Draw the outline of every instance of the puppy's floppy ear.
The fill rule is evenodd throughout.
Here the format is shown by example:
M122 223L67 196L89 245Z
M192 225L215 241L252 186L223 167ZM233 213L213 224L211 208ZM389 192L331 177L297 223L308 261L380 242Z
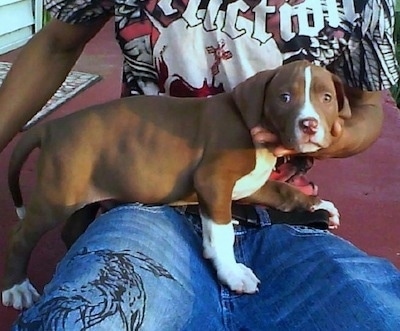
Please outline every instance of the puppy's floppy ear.
M347 96L346 97L344 86L341 79L336 75L332 73L332 77L334 84L336 92L338 105L339 112L339 116L344 119L349 119L351 116L351 110Z
M239 84L233 89L232 94L234 100L249 130L253 128L261 123L262 115L264 108L266 89L269 83L275 75L278 69L274 70L266 70L258 73Z

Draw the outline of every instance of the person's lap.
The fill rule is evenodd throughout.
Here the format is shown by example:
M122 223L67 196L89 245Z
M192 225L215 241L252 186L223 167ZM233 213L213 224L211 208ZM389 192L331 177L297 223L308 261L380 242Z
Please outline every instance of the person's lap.
M252 295L236 295L219 284L209 261L203 259L200 223L196 216L185 217L170 207L147 207L134 204L117 207L99 217L77 241L60 263L53 279L46 287L42 298L35 306L21 314L14 329L73 330L89 329L98 330L214 330L287 330L300 329L343 330L348 329L397 330L400 323L400 274L388 261L368 256L349 243L325 231L296 226L280 225L268 225L268 215L262 213L262 228L251 228L237 227L235 250L237 259L253 269L261 281L259 293Z

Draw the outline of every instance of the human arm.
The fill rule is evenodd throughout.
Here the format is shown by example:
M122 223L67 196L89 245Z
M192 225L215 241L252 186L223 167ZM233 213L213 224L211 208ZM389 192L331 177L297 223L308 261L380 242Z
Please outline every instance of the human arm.
M368 1L362 13L360 22L354 30L348 44L353 46L347 48L339 59L329 65L329 69L343 80L344 90L351 109L351 117L344 121L342 133L330 148L318 151L315 156L319 158L332 157L347 157L363 151L372 145L379 137L382 127L384 116L382 94L398 81L398 64L396 58L394 40L394 2L390 0L382 0L378 1Z
M382 102L382 91L363 91L357 88L345 87L345 92L348 99L351 110L351 117L342 121L341 126L341 133L334 141L330 147L318 151L312 155L317 158L329 158L327 157L341 158L351 156L359 153L370 147L378 138L381 132L384 116Z
M107 20L103 18L97 20L90 24L68 24L54 19L41 30L24 46L9 72L0 89L0 152L4 149L8 143L22 127L29 120L41 109L61 85L79 57L88 41L100 30Z

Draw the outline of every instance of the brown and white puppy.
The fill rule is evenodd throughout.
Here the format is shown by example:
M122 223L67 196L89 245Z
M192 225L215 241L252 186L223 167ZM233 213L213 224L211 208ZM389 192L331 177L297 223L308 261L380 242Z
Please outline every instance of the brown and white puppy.
M333 204L304 194L285 183L267 180L277 160L268 146L254 144L249 130L260 123L278 134L285 147L294 149L300 153L313 152L330 145L333 136L337 135L337 124L340 116L348 117L350 111L339 80L325 69L300 61L260 73L239 84L233 91L208 98L179 98L160 96L138 96L114 101L92 107L30 129L22 137L12 155L9 168L9 187L19 216L24 219L16 225L9 239L2 288L2 303L18 309L31 306L39 295L29 281L26 272L31 251L43 234L67 219L79 219L76 212L89 204L109 199L125 202L140 202L146 204L172 204L199 203L203 228L204 256L212 260L220 281L237 293L253 293L257 291L259 281L250 268L236 262L233 250L234 235L231 213L231 200L261 204L287 211L298 209L308 210L325 209L330 212L332 226L339 225L339 214ZM25 217L19 182L20 171L28 155L36 147L41 149L37 165L38 171L36 187L27 207Z

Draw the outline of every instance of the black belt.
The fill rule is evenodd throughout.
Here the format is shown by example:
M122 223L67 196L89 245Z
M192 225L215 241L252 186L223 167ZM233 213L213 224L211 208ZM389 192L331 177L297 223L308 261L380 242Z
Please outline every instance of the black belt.
M232 218L234 223L251 227L260 227L260 222L259 217L254 206L248 205L232 203ZM195 215L199 215L199 209L198 205L186 205L183 210L188 213Z
M319 229L327 229L329 222L329 213L324 210L318 210L314 212L304 211L300 211L284 212L276 209L266 208L267 211L272 224L280 224L299 225L311 227ZM232 218L237 224L249 227L259 227L260 223L259 216L254 206L235 203L232 203ZM198 205L189 205L184 207L184 211L191 214L199 215L199 210Z

